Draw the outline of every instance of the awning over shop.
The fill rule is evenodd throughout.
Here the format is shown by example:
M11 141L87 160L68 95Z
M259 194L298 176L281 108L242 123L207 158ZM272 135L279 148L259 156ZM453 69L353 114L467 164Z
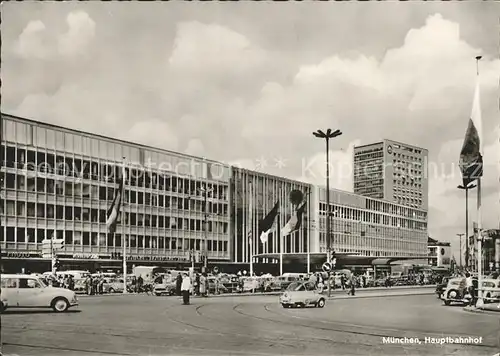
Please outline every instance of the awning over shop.
M336 257L337 265L388 265L394 262L408 260L427 260L428 256L427 255L421 256L414 256L410 257L406 256L367 256L345 253L336 253ZM283 253L283 264L292 264L296 263L303 264L307 264L308 258L308 253ZM310 253L309 258L311 264L321 264L325 262L327 257L326 253ZM270 254L263 254L255 255L254 258L261 262L265 259L278 260L280 259L280 253L272 253Z

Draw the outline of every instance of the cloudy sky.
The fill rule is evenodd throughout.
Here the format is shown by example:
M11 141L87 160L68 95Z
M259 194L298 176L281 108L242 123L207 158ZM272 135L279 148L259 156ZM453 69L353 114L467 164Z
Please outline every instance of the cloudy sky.
M498 15L500 6L494 2L428 3L353 3L210 3L17 2L2 4L2 111L25 117L214 159L310 182L324 183L324 143L313 138L311 132L319 128L340 128L344 134L332 143L332 161L335 166L332 186L352 191L352 178L344 170L352 161L352 146L388 138L428 148L431 160L441 168L430 172L430 233L434 238L457 242L456 234L464 230L464 193L455 188L461 180L456 165L471 109L476 69L474 57L481 54L481 98L485 140L484 221L488 227L498 227L500 209L498 198L499 151L498 144L498 81L500 70L498 55Z

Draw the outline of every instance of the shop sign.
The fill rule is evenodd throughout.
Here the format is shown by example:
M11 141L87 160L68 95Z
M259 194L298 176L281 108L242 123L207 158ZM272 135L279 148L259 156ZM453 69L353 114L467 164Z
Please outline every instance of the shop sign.
M40 253L24 252L2 252L1 256L7 258L41 258L42 256L42 254Z
M127 256L127 260L134 261L186 261L187 259L183 257L163 256Z
M99 255L97 254L74 254L73 257L75 259L99 259Z

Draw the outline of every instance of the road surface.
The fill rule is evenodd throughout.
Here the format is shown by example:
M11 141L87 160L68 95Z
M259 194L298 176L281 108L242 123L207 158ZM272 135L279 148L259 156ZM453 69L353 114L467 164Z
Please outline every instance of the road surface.
M500 320L495 316L464 312L462 307L445 307L434 295L388 296L381 298L355 298L330 300L324 308L284 309L278 304L276 296L231 297L219 298L194 298L190 306L182 306L179 297L159 297L139 295L138 296L82 297L77 311L61 314L43 310L7 311L2 316L3 355L227 355L456 355L492 355L499 352ZM480 344L425 344L425 337L482 337ZM383 340L390 337L419 339L421 343L415 340L403 339L406 344L394 344Z

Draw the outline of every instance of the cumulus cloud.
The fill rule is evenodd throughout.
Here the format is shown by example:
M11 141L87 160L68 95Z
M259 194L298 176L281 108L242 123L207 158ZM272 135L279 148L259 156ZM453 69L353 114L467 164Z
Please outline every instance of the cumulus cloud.
M47 58L50 54L50 49L46 45L44 36L46 28L44 23L39 20L33 20L35 21L30 21L19 36L18 40L15 46L15 50L18 55L23 58L28 58L33 57L37 59L43 59Z
M336 189L353 192L353 161L354 147L360 145L361 141L356 139L356 141L350 142L346 150L330 150L329 155L330 187ZM319 152L308 158L303 159L301 175L297 179L301 181L307 182L312 184L325 185L326 179L326 161L325 152Z
M82 11L68 13L66 20L68 27L67 32L59 36L58 41L58 49L60 54L64 56L72 56L85 54L87 47L91 42L95 35L95 23L86 12Z
M48 32L46 24L40 20L30 21L19 36L15 45L15 52L21 57L27 59L31 58L36 59L52 59L61 56L65 57L85 54L95 34L95 23L85 11L77 11L71 12L66 16L67 31L58 35L56 39Z
M185 153L191 155L195 156L206 157L206 151L202 141L200 139L196 138L189 140L189 141L185 150Z
M179 143L175 132L169 124L159 119L144 119L134 124L124 136L123 138L131 141L146 144L155 147L171 150L177 150ZM158 132L152 136L151 132Z

